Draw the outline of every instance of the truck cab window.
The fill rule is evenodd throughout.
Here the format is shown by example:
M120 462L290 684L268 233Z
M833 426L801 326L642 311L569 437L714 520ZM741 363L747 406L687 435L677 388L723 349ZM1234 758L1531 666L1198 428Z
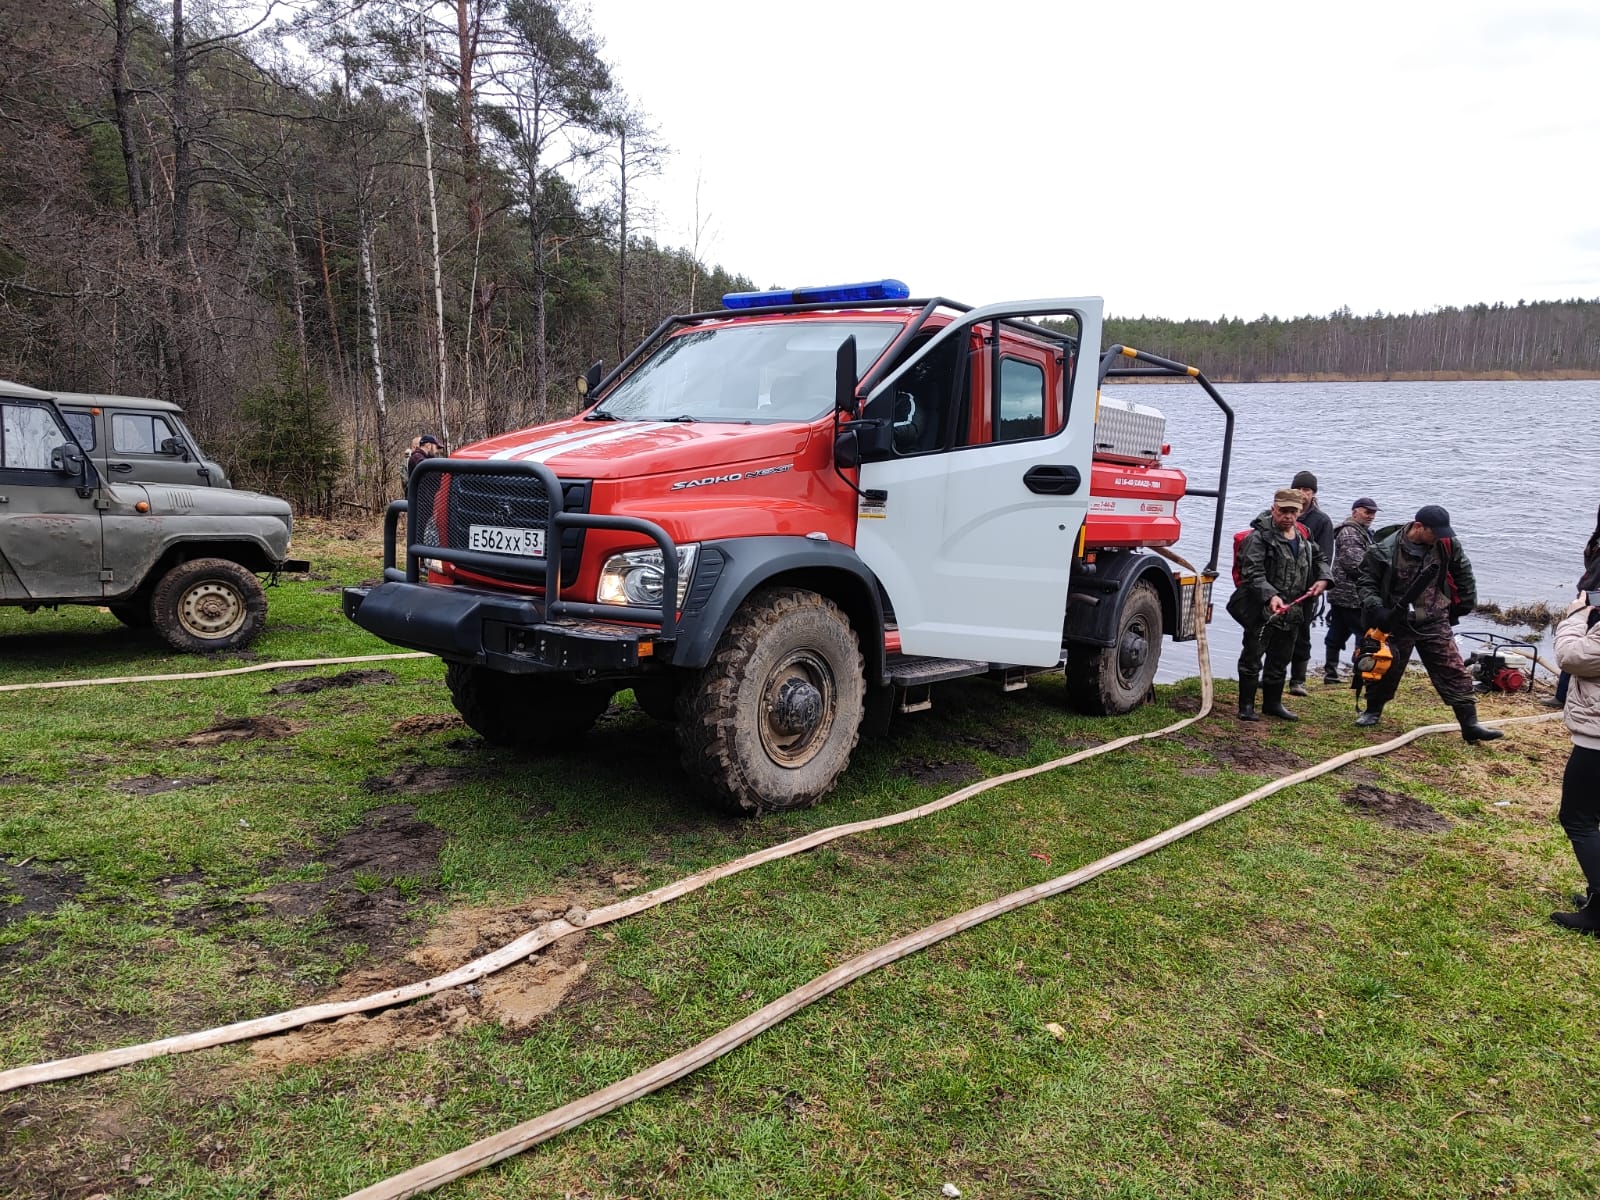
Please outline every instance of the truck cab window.
M918 454L941 450L949 445L950 412L957 385L958 367L965 362L965 344L961 338L951 338L895 381L892 389L876 398L864 413L866 418L891 420L893 424L893 444L898 455ZM915 338L900 355L900 363L909 360L932 339L930 334Z
M1001 360L999 389L996 398L995 441L1021 440L1043 436L1045 432L1045 378L1043 370L1034 363L1004 356Z

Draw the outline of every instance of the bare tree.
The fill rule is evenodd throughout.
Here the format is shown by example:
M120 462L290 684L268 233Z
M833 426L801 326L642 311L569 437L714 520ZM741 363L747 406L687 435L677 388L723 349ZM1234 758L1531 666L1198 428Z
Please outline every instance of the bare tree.
M608 118L608 128L616 140L606 155L615 173L614 192L617 208L617 275L615 333L616 337L616 361L620 362L626 352L627 296L627 256L630 234L630 184L639 178L658 174L668 149L657 131L637 109L619 105Z
M435 184L428 77L429 48L426 23L419 11L418 24L419 51L418 63L419 121L423 137L424 164L431 237L431 256L436 340L437 410L441 436L447 446L451 442L445 408L448 377L448 358L445 334L444 302L439 233L439 214L437 192Z
M572 213L571 186L562 173L591 164L604 139L604 102L611 89L610 73L599 55L598 41L564 0L510 0L505 15L513 46L499 81L506 99L497 111L518 169L530 247L530 286L532 371L530 405L534 417L542 418L546 411L550 379L548 296L561 239L560 222ZM488 406L491 426L508 425L503 399L495 397Z

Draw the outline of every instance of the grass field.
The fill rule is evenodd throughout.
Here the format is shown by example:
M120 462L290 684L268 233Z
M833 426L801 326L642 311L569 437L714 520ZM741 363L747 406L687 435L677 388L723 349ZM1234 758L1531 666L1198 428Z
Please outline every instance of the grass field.
M1079 889L962 934L842 990L685 1081L438 1193L450 1197L925 1197L951 1182L967 1197L1590 1197L1599 1192L1600 944L1555 930L1546 917L1579 882L1554 814L1568 741L1556 724L1518 728L1488 748L1438 736L1299 787ZM683 785L671 732L621 698L580 748L539 760L491 749L457 722L433 659L0 695L0 1069L183 1032L439 974L576 905L590 909L808 830L910 807L974 780L1175 720L1196 707L1198 683L1159 688L1157 704L1112 721L1072 715L1051 679L1009 696L982 682L950 686L884 739L864 741L839 790L813 811L742 822L709 812ZM1354 728L1348 691L1315 687L1298 725L1236 723L1225 684L1214 716L1179 734L986 793L921 822L843 840L562 942L499 976L383 1014L0 1095L0 1196L337 1197L583 1095L678 1051L863 950L998 895L1051 878L1298 768L1448 714L1420 676L1408 680L1377 734ZM247 655L216 662L178 656L93 608L32 615L0 608L0 683L176 671L392 650L342 619L335 588L379 573L373 541L323 525L296 537L317 572L273 591L267 632ZM1529 700L1485 701L1485 716L1540 713Z

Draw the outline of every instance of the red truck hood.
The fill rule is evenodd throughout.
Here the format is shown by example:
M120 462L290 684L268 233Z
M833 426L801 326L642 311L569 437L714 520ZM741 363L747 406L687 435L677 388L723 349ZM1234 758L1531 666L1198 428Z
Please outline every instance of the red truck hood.
M799 454L812 435L809 425L790 423L756 425L706 422L676 423L630 421L598 422L577 418L511 433L473 444L455 453L457 457L472 459L537 461L546 464L560 476L615 479L665 473L688 473L730 467L746 461Z

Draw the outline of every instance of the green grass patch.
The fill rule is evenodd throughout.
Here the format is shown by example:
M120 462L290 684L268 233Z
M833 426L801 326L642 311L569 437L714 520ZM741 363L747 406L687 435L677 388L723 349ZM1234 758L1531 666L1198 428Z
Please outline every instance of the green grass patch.
M1539 726L1480 749L1443 736L1296 788L1076 891L988 923L852 985L679 1084L439 1193L450 1197L923 1197L953 1181L967 1197L1586 1197L1595 1194L1600 945L1555 931L1546 917L1578 880L1553 814L1567 745L1558 726ZM418 944L465 921L460 962L571 903L591 908L814 828L901 809L950 790L918 781L954 767L987 776L1178 719L1198 685L1159 688L1156 704L1114 721L1073 716L1049 679L1009 697L981 683L949 686L884 739L864 741L839 791L816 810L743 822L711 813L685 788L670 729L619 703L580 748L538 760L494 750L455 726L436 660L399 660L386 681L299 695L270 692L275 682L342 669L0 695L0 1065L13 1066L271 1013L387 972L424 975ZM1185 733L995 790L926 820L837 842L580 937L568 960L525 970L531 993L559 966L565 989L551 1008L522 1023L493 1019L489 987L395 1013L363 1047L270 1059L253 1047L226 1048L0 1096L0 1193L214 1198L338 1196L583 1095L672 1054L857 953L990 898L1061 874L1295 769L1374 739L1354 726L1347 691L1316 689L1298 725L1235 723L1226 687L1217 714ZM0 613L0 682L197 669L101 613ZM329 536L308 548L322 578L280 584L256 661L389 650L342 619L333 587L377 574L370 546ZM1449 718L1418 676L1386 713L1385 731ZM247 718L260 737L196 744L196 733ZM1437 828L1396 827L1394 813L1437 814ZM1501 700L1486 715L1539 711Z

